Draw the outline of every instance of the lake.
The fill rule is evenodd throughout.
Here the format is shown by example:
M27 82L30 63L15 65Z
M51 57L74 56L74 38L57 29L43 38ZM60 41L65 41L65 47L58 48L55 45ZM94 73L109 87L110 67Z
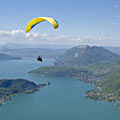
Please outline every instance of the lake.
M24 60L3 61L0 62L0 78L24 78L35 82L36 83L40 83L51 82L51 85L43 88L39 91L33 94L25 94L19 95L15 97L10 101L6 102L4 105L0 106L0 120L120 120L120 109L119 109L114 105L116 104L106 102L89 100L84 97L84 92L93 88L93 85L84 83L72 78L61 78L43 77L36 75L28 74L28 72L40 66L49 66L53 65L53 59L44 59L42 64L38 62L34 59L22 59Z

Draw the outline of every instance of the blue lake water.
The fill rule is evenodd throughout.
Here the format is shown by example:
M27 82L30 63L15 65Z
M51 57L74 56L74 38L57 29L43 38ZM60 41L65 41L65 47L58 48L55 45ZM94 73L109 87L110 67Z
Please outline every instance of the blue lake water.
M119 109L114 105L116 104L106 102L98 101L94 101L87 99L83 96L85 91L93 88L92 84L87 84L79 81L72 78L56 78L40 77L39 75L35 75L27 74L29 71L34 69L40 66L49 66L53 65L54 60L50 59L45 59L43 63L39 63L34 59L24 59L22 60L4 61L0 62L0 78L24 78L35 82L36 83L42 83L47 81L51 82L51 85L45 87L39 91L33 94L23 94L15 97L10 101L6 102L4 105L0 106L0 120L120 120L120 109Z

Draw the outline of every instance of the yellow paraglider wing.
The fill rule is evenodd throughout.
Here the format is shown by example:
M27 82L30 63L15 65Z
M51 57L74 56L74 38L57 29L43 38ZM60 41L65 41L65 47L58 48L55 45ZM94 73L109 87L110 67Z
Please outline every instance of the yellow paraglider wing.
M58 28L59 25L57 21L54 19L50 17L37 17L39 18L35 18L30 21L27 25L26 28L26 32L29 32L34 26L43 21L48 21L52 24L55 29Z

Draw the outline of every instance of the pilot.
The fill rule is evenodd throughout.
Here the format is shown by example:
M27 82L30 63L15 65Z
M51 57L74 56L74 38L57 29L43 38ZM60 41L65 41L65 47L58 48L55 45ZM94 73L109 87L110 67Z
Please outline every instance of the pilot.
M42 59L39 55L37 59L37 60L41 62L42 62Z

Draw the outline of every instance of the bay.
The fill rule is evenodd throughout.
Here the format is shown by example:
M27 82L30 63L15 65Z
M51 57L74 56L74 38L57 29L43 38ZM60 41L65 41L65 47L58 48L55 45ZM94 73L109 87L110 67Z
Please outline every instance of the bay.
M89 100L84 97L84 92L93 88L93 85L84 83L74 79L75 78L58 78L46 77L42 77L38 75L28 74L28 72L40 66L49 66L53 65L53 63L54 59L44 59L42 63L37 62L36 59L23 59L23 60L1 61L0 64L0 78L24 78L35 82L36 83L40 83L51 82L51 85L45 87L39 91L33 94L25 94L19 95L15 97L10 101L6 102L4 105L0 106L0 120L119 120L120 118L120 109L119 109L114 105L116 104L106 102Z

